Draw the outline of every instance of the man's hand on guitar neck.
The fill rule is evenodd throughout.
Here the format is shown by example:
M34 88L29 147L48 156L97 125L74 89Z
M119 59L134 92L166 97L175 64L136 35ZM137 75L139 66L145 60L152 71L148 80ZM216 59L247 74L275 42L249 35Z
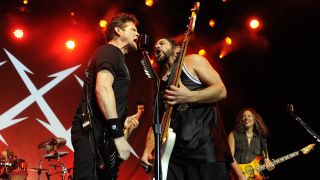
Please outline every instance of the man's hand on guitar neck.
M141 158L141 165L145 170L147 172L149 171L149 167L151 167L153 166L152 162L154 161L154 156L152 154L154 153L152 153L154 149L154 136L152 128L150 128L148 133L147 136L145 148L143 154Z
M272 171L275 167L275 166L269 158L265 158L264 163L265 161L265 167L266 167L268 171Z
M138 117L139 115L137 114L133 114L135 115L128 116L125 121L124 126L125 129L133 127L131 128L137 128L139 124L139 120L138 122L139 117Z

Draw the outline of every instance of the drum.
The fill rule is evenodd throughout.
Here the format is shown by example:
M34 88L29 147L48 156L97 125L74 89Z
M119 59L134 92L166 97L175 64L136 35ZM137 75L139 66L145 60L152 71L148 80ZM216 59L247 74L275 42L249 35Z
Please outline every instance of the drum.
M13 170L27 170L28 165L27 164L25 160L21 159L15 159L12 164L13 164L12 166Z
M10 169L12 164L10 163L8 163L4 161L0 161L0 180L10 179L9 178L9 173L11 169Z
M11 180L26 180L27 178L28 173L27 170L28 165L27 164L25 160L21 159L15 159L12 165L11 178Z

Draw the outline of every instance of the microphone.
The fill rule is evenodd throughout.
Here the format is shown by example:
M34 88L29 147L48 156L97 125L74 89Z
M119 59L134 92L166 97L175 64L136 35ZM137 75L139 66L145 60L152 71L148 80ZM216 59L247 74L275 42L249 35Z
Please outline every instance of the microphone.
M294 106L291 104L287 104L287 112L291 114L295 113L294 112Z
M141 50L145 50L147 47L149 43L149 36L146 34L142 34L139 36L138 43L138 48Z
M149 41L149 36L146 34L142 34L139 36L138 43L138 47L142 55L140 62L143 68L144 72L147 77L147 78L152 79L157 79L157 75L156 75L155 71L152 66L149 54L146 48L148 47Z

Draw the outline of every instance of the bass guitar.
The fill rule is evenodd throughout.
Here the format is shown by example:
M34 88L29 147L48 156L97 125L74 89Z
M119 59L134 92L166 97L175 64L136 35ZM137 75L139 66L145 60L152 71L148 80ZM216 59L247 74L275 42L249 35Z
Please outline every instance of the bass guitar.
M265 164L263 162L263 158L262 156L258 156L251 162L247 164L239 164L239 166L241 170L247 178L248 179L261 180L266 178L262 173L266 168ZM276 165L290 159L299 155L301 151L302 154L306 154L308 153L314 148L315 144L309 144L309 145L299 150L289 154L281 157L272 161L273 164Z
M161 157L161 164L162 176L162 180L166 180L169 161L174 145L176 137L176 134L174 133L172 128L170 128L170 123L173 106L169 105L166 110L162 117L161 126L162 133L161 136L161 153L160 151ZM191 10L192 12L189 23L181 49L178 60L177 64L177 68L171 85L173 85L177 87L179 87L179 81L183 65L184 59L189 41L189 38L194 31L197 14L199 10L200 4L200 2L196 2Z
M105 131L102 138L99 142L101 143L99 144L98 145L99 153L100 153L106 168L112 172L116 173L122 161L123 160L118 157L118 153L115 145L113 140L108 132L109 131ZM138 105L137 107L137 111L127 128L124 129L124 136L127 140L135 127L134 126L135 122L138 121L142 114L144 110L144 105Z

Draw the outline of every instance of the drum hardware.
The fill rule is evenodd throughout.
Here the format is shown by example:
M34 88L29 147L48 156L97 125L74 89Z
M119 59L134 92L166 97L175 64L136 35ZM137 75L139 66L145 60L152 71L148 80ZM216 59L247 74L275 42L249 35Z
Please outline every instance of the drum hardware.
M40 160L39 164L39 168L29 168L29 170L34 171L36 171L38 175L38 180L40 180L40 176L42 171L47 172L48 172L48 169L42 169L42 160Z
M61 152L55 151L54 153L50 153L43 156L44 158L49 160L52 159L57 159L64 156L68 154L68 152Z
M54 167L55 171L58 167L62 167L60 165L56 164L50 164L48 165Z
M52 139L43 142L38 145L38 148L42 150L44 150L48 152L58 149L60 147L65 145L66 144L66 140L63 138L56 137L54 138L50 138Z
M57 171L57 172L50 174L47 170L46 173L47 179L49 180L52 175L60 173L62 178L62 180L64 180L66 176L67 176L69 180L73 179L70 173L70 169L73 169L71 168L67 168L65 163L62 161L61 157L67 156L68 152L60 152L56 150L66 144L66 140L63 138L55 137L41 143L38 146L39 149L47 151L48 154L47 154L42 157L48 160L48 161L53 160L57 160L57 163L61 164L60 166L56 164L49 166L54 166L55 170L57 167L61 167L61 171Z
M0 162L0 167L11 167L13 165L10 163Z
M23 159L18 158L11 150L6 149L0 153L0 159L1 157L0 166L1 170L0 179L6 180L4 179L17 180L23 180L27 179L28 174L27 169L28 165L26 161Z

